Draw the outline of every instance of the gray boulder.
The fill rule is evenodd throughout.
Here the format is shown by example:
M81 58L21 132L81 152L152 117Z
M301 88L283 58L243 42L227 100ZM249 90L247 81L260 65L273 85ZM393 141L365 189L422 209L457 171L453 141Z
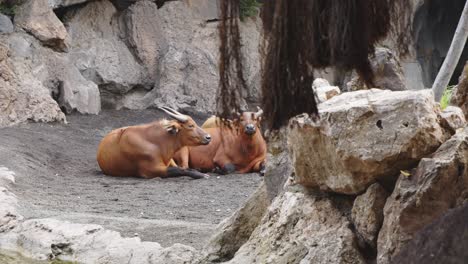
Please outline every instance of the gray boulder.
M62 110L68 113L76 110L81 113L92 114L98 114L101 108L99 91L97 85L83 77L81 73L74 65L66 53L59 53L44 47L34 38L24 33L14 33L8 38L6 38L4 42L8 43L10 47L11 59L17 65L30 68L33 73L32 78L48 89L49 96L57 101ZM22 76L16 76L19 78L25 78Z
M7 16L0 13L0 34L6 34L11 33L14 31L14 27L12 22L10 18Z
M153 264L166 263L181 264L189 263L197 257L197 253L193 248L179 244L166 248L161 247L157 242L142 242L139 237L129 238L122 238L118 232L105 229L98 225L86 224L73 224L68 222L51 219L30 219L19 223L12 229L0 235L0 242L2 245L2 249L9 250L16 252L20 250L26 256L35 259L43 260L54 259L77 262L102 264L113 263ZM21 249L17 246L21 244Z
M350 223L347 219L336 207L331 200L324 198L302 189L289 189L282 193L273 201L258 227L254 231L247 242L243 245L231 260L225 263L311 263L366 263L357 248L353 232L349 229Z
M65 7L78 4L84 3L90 1L94 1L92 0L48 0L48 3L50 7L54 9L58 8Z
M259 50L259 46L261 42L262 22L260 18L247 18L242 22L240 23L241 47L243 58L243 74L246 79L248 88L246 99L248 105L256 105L260 102L261 96L261 56Z
M458 129L465 127L467 123L466 120L465 116L461 108L453 106L448 106L440 113L441 119L441 124L443 125L454 133Z
M36 78L34 69L29 60L18 59L13 59L9 57L12 53L9 46L4 44L7 41L0 41L0 87L3 87L0 90L0 127L25 122L29 120L37 122L44 122L65 121L65 117L57 104L52 98L48 89Z
M2 43L3 43L8 46L9 46L9 52L12 58L16 60L23 59L31 59L33 56L33 49L34 49L32 44L33 40L30 40L30 38L26 37L22 34L10 34L6 40L6 38L2 38Z
M465 127L446 142L429 158L422 159L417 168L409 176L401 175L392 194L387 200L384 211L384 222L378 238L378 263L390 263L395 256L417 232L445 213L451 208L464 205L468 200L468 127Z
M100 93L97 85L83 77L76 67L75 67L70 63L64 63L63 71L56 77L60 79L58 89L58 102L64 112L69 113L75 110L81 113L90 114L98 114L101 109Z
M73 47L70 53L70 58L85 78L99 86L103 108L116 108L142 109L152 106L156 98L161 97L158 89L161 79L162 64L161 59L162 53L167 51L166 37L161 28L162 20L160 13L155 4L149 1L138 1L121 15L110 1L104 0L89 3L75 12L70 12L66 15L70 34L73 40Z
M159 9L164 34L168 45L167 52L161 56L160 64L160 78L158 83L152 91L140 99L143 105L167 105L179 109L196 112L214 113L217 89L219 84L218 63L219 53L218 22L208 23L204 22L196 12L188 5L182 1L165 2L163 7ZM252 20L241 23L241 33L244 37L242 41L245 52L245 74L249 87L246 102L242 102L243 106L258 101L260 93L259 55L258 46L260 35L257 22Z
M382 225L384 216L383 211L386 200L389 194L380 184L376 183L368 188L364 194L358 196L355 200L353 205L351 217L357 232L366 244L370 246L374 249L376 249L377 236Z
M201 22L184 2L177 1L175 2L167 2L160 10L160 14L163 21L163 30L168 42L168 50L161 59L161 67L159 85L152 93L153 104L158 105L166 105L179 109L212 113L215 108L215 97L218 86L217 54L218 46L217 24L210 23L199 26Z
M287 147L288 131L286 127L282 127L281 129L274 131L265 131L267 143L267 150L266 165L264 179L266 186L268 199L272 201L278 194L282 192L284 187L287 182L293 175L294 170L292 164L289 151Z
M463 206L458 208L452 209L432 223L420 231L416 233L414 237L397 255L392 262L397 264L441 263L448 264L454 264L465 263L468 258L468 228L466 221L468 218L468 203Z
M387 89L394 91L399 91L408 90L405 83L405 79L403 71L398 58L392 51L386 48L378 47L375 51L374 55L370 57L371 67L374 73L374 88ZM354 91L364 89L365 85L363 81L359 78L356 72L351 73L351 79L345 82L347 91Z
M317 122L313 121L307 115L295 117L291 122L288 142L295 173L294 182L310 187L346 194L357 194L379 179L390 181L398 176L399 170L411 168L422 158L436 150L450 135L439 123L439 109L430 90L393 92L388 90L372 89L341 94L319 105L321 120Z
M129 7L126 13L124 21L125 21L127 40L130 48L146 68L152 83L156 82L158 71L158 61L160 57L167 49L167 44L161 26L162 22L156 4L148 0L139 1Z
M198 17L206 21L207 20L212 20L219 19L221 16L221 1L219 0L190 0L189 3L190 8L192 9L197 16Z
M202 251L202 258L197 262L201 264L206 263L219 262L231 259L239 248L248 240L255 229L260 223L264 214L266 213L269 203L267 196L267 190L265 184L261 184L241 208L235 212L232 216L220 223L216 231Z

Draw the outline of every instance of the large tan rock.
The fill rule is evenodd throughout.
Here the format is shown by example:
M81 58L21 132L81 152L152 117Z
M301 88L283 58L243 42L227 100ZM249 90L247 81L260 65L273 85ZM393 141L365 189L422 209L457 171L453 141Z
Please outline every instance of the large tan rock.
M468 62L467 62L459 79L459 82L452 94L451 101L450 103L455 106L457 106L461 108L465 116L468 116Z
M384 222L378 238L378 263L390 263L392 259L418 231L445 213L451 208L464 205L468 200L468 127L460 131L444 144L429 158L422 159L415 171L412 172L410 177L401 175L392 194L387 200L384 211Z
M377 240L378 233L382 225L384 216L383 211L386 200L389 194L380 184L376 183L368 188L364 194L358 196L355 200L353 205L351 217L357 232L367 245L369 245L375 249Z
M200 264L204 263L219 262L232 258L237 250L249 239L253 231L259 224L268 207L269 203L266 186L263 182L239 210L238 210L230 217L221 222L208 243L204 248L202 252L203 257L199 261Z
M257 263L366 263L357 248L353 232L349 229L350 223L331 200L299 189L300 190L289 190L281 194L274 200L260 224L251 235L249 240L245 243L228 263L234 264Z
M62 23L55 14L49 5L48 0L27 0L17 10L15 17L15 24L33 35L46 45L51 46L60 50L64 51L68 49L67 38L68 36L67 31Z
M299 116L291 120L288 143L295 172L294 182L310 187L347 194L357 194L379 179L390 181L397 176L400 170L410 168L416 164L422 158L436 150L450 135L440 126L438 115L440 111L433 98L432 92L427 90L417 91L404 91L394 92L387 90L371 89L341 94L319 105L321 120L317 122L313 121L306 115Z

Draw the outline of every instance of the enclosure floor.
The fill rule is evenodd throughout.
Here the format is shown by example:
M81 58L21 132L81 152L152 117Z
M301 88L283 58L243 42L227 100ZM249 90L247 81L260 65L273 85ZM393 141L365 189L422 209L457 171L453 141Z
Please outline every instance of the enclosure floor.
M208 179L194 180L187 177L164 179L119 178L102 175L95 159L97 146L104 135L114 128L153 121L164 116L158 110L142 110L136 111L122 110L120 111L105 111L99 115L81 115L75 114L67 116L68 124L43 124L33 123L0 129L0 166L5 166L16 173L16 183L13 190L20 200L21 212L27 219L52 217L77 223L88 223L99 224L107 228L121 232L123 236L139 236L144 241L155 241L167 246L177 243L182 243L197 248L201 248L219 222L233 213L259 185L261 178L256 174L212 176ZM200 125L204 117L193 117Z

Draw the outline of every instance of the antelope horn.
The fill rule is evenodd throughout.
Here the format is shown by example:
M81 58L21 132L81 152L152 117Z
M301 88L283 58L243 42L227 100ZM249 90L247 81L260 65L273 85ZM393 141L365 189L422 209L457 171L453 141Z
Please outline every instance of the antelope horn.
M176 110L169 107L164 107L167 109L178 115L185 117L186 115L183 114L177 111Z
M178 112L171 108L167 107L158 107L158 109L162 110L172 117L179 121L184 123L188 121L188 117Z
M263 110L259 107L257 105L257 110L259 110L255 113L255 117L257 118L261 116L262 114L263 116Z

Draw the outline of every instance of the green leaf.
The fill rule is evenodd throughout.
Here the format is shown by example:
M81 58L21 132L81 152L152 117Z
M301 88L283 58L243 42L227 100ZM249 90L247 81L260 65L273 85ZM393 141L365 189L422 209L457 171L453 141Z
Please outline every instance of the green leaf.
M441 99L440 104L442 110L443 110L449 105L453 90L453 88L456 86L448 86L445 90Z
M240 0L239 7L240 5L240 19L243 21L245 18L252 17L256 16L261 5L261 4L256 1L258 0Z

